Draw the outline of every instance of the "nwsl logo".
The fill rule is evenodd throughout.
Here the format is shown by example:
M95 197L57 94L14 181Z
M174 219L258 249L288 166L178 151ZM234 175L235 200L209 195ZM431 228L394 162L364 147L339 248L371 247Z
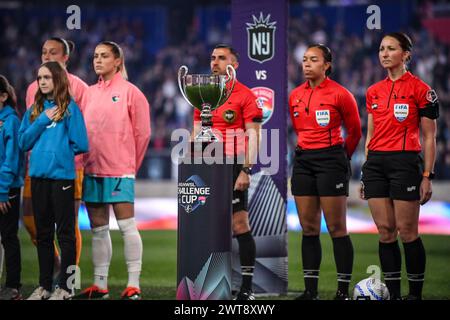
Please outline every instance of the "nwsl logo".
M247 23L248 43L248 55L250 60L256 61L260 63L271 60L274 56L275 44L275 32L276 28L275 26L276 22L269 22L270 18L270 14L269 13L265 19L262 12L260 12L259 18L256 18L255 15L252 15L253 19L253 23Z
M195 211L198 207L206 204L207 197L210 195L210 187L206 186L203 180L197 175L193 175L184 182L180 182L178 185L178 201L181 206L185 209L186 213L190 213Z

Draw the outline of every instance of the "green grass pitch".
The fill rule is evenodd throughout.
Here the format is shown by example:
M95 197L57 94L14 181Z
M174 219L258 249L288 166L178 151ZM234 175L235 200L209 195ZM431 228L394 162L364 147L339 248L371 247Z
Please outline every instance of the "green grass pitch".
M143 269L141 277L141 285L144 299L175 299L176 285L176 261L177 257L176 236L176 231L141 231L144 246L143 263ZM424 299L450 299L450 236L440 236L422 235L427 254L427 262L426 279L424 287ZM378 254L378 239L376 235L352 234L355 256L354 268L351 288L360 280L370 276L366 272L368 265L379 265ZM127 274L123 251L123 242L119 231L112 231L111 236L113 244L113 255L110 269L109 284L110 294L113 299L118 299L127 282ZM322 262L320 274L319 288L321 299L332 299L336 288L336 274L331 240L328 234L322 234L321 238L322 246ZM22 273L23 293L25 297L38 285L38 273L37 252L23 228L20 233L22 249ZM303 288L303 282L300 255L300 244L301 234L296 232L289 232L289 281L288 292L300 292ZM80 266L81 271L82 289L92 284L91 241L91 233L83 230L83 248ZM403 261L402 270L402 294L407 294L406 270ZM264 297L264 299L292 299L292 293L286 296Z

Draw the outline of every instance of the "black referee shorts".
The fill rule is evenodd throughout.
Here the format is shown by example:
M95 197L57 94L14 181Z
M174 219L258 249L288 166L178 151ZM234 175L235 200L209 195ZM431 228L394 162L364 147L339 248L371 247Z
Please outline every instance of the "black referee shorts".
M242 164L234 164L233 167L233 190L232 207L233 213L244 210L244 211L248 211L248 189L244 191L242 191L234 190L234 186L243 166Z
M351 174L350 162L343 147L340 145L330 147L312 150L302 150L297 147L295 154L293 171L291 181L291 191L294 196L348 196L349 188L349 181Z
M381 152L369 151L367 159L362 168L362 181L364 185L364 193L366 199L375 198L390 198L396 200L402 200L411 201L420 199L420 186L422 178L423 168L423 161L419 153L415 152Z

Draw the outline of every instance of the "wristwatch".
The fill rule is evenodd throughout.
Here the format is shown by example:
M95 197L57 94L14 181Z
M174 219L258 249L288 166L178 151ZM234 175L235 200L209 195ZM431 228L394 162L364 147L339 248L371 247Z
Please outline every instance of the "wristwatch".
M248 175L251 175L252 167L242 167L241 171L242 171Z
M430 180L434 179L435 175L435 173L433 172L428 171L424 171L423 173L423 177L425 177L429 179Z

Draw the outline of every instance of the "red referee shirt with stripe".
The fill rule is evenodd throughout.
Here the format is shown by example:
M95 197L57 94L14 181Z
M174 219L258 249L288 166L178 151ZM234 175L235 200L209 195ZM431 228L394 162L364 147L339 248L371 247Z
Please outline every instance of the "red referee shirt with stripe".
M367 149L373 151L421 151L421 147L419 139L419 124L420 122L419 109L427 107L437 97L428 85L408 71L402 77L393 82L389 77L372 85L367 91L366 96L366 108L368 113L372 114L374 127L372 136Z
M302 149L308 150L324 148L344 144L345 150L350 158L357 146L362 134L359 114L356 101L352 94L345 88L336 82L327 77L322 83L313 89L307 81L292 91L289 100L289 107L292 122L297 135L297 145ZM343 122L347 133L345 143L341 133L341 126Z
M245 142L249 140L245 138L245 124L254 122L259 124L262 120L262 109L257 106L256 97L249 88L238 81L236 81L234 88L228 100L222 105L213 111L212 112L213 116L212 120L213 124L212 129L219 131L221 135L218 135L219 140L225 142L225 153L230 156L235 155L241 155L245 153ZM201 122L200 111L197 109L194 110L194 122ZM232 136L235 140L234 143L226 143Z

